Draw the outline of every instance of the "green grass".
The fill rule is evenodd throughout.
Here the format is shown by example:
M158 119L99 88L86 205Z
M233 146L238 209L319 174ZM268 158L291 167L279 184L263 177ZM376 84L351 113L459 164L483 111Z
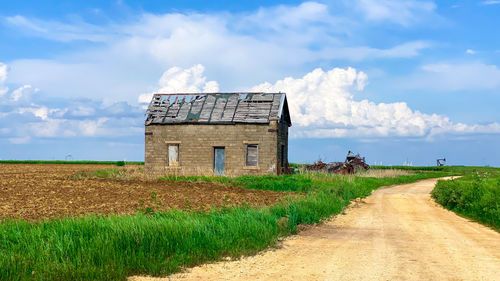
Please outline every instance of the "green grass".
M440 204L446 208L465 216L494 227L500 231L500 171L488 169L488 171L476 172L468 174L458 179L447 181L439 181L432 193L433 198Z
M101 161L79 160L72 161L60 160L0 160L0 164L91 164L114 165L118 165L123 166L124 164L131 165L144 165L144 162L140 161L126 161L128 162L120 161Z
M391 166L385 166L373 165L369 167L372 169L395 169L402 170L421 171L442 171L446 168L443 166L403 166L399 165Z
M256 208L247 206L216 209L206 212L189 212L176 210L148 215L139 213L132 216L89 216L81 218L67 218L35 223L20 221L6 221L0 224L0 280L125 280L127 276L136 274L165 275L178 271L183 267L221 259L226 256L237 257L254 253L276 244L279 238L296 232L298 224L313 224L341 212L351 199L367 196L379 186L411 182L422 179L447 175L442 172L429 172L391 178L364 178L349 176L339 176L316 173L287 176L249 176L232 179L224 178L201 178L201 180L214 180L232 184L239 183L246 188L268 188L276 190L291 190L304 192L304 196L290 198L270 207Z
M457 174L466 174L475 172L479 171L484 172L494 172L500 169L495 167L473 166L382 166L372 165L370 169L395 169L399 170L422 171L426 171L445 172Z
M311 178L306 176L297 174L298 175L286 175L278 176L274 175L260 176L243 176L231 178L227 177L190 176L168 176L162 177L158 180L179 181L197 181L216 182L233 185L234 186L239 186L252 189L279 191L284 191L307 192L311 190L312 184Z
M95 178L108 178L119 179L123 179L127 178L126 171L116 168L111 168L109 169L98 170L92 171L82 171L78 172L74 175L73 176L74 179Z

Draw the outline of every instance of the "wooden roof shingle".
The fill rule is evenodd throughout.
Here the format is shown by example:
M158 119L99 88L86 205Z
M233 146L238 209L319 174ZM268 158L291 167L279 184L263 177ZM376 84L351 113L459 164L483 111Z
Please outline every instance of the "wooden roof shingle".
M147 110L145 125L194 123L205 124L234 124L238 123L261 124L266 124L273 120L280 120L284 113L290 126L291 125L285 93L205 93L193 94L179 93L177 94L154 94Z

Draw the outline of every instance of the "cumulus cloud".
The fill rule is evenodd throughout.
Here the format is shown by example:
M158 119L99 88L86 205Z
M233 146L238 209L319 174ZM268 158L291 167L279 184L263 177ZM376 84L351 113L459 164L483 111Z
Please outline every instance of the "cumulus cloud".
M476 51L475 51L471 49L467 49L466 51L466 55L467 54L473 55L476 54Z
M58 99L56 103L52 102L39 94L39 90L29 85L23 85L10 92L7 90L0 98L0 139L4 139L13 144L25 144L40 138L100 137L113 138L138 135L143 131L143 124L142 120L143 112L139 107L130 105L124 102L118 101L107 103L86 99L81 100L63 99ZM7 77L7 66L0 63L0 87L5 80L1 77Z
M200 63L189 68L185 69L178 67L173 67L164 72L158 82L159 86L157 90L154 91L154 93L190 93L211 92L215 92L219 91L219 84L215 81L206 81L204 74L205 69ZM149 103L153 93L146 93L148 94L141 94L138 99L138 103Z
M348 68L336 68L326 71L318 68L300 78L288 77L273 83L266 82L250 88L249 91L266 92L283 92L287 93L289 108L294 126L291 132L292 137L307 138L348 137L417 137L431 139L436 135L449 133L454 134L493 133L500 132L500 125L496 123L484 125L470 125L452 122L448 117L436 114L426 114L410 108L405 102L387 103L377 103L367 100L355 100L356 93L363 91L368 82L367 74L350 67ZM190 68L184 69L177 67L171 68L164 73L159 81L161 92L200 92L211 82L217 85L215 81L207 81L203 66L197 65ZM151 94L144 94L139 97L140 102L150 103Z
M497 122L484 125L455 123L445 116L436 114L426 114L410 108L405 102L387 103L377 103L367 100L356 100L356 94L363 91L369 80L366 74L353 68L334 68L327 71L318 68L300 78L287 77L273 83L265 82L248 89L252 91L286 92L289 100L289 106L294 126L291 132L291 137L302 138L351 137L413 137L431 139L437 135L454 134L500 133L500 126ZM39 138L101 137L112 138L139 135L143 132L143 109L121 102L104 103L93 100L65 100L57 106L46 104L38 95L29 95L24 92L33 88L24 86L0 97L0 106L2 110L0 117L0 126L3 137L13 144L23 144ZM204 66L198 64L189 68L173 67L164 72L159 80L156 92L219 92L219 84L215 81L207 79ZM140 102L149 102L151 94L144 94L139 97ZM443 67L431 66L428 71L442 71Z
M301 78L288 77L273 83L264 83L251 88L255 91L286 92L289 100L289 107L293 123L296 127L292 131L292 136L297 137L322 138L329 137L389 137L394 136L431 138L437 134L450 133L460 134L469 133L500 133L500 125L496 123L485 125L468 125L460 123L454 123L446 116L435 114L424 114L417 110L412 110L405 102L389 103L376 103L366 100L356 101L354 93L363 90L367 80L366 74L353 68L335 68L325 72L321 69L316 69Z

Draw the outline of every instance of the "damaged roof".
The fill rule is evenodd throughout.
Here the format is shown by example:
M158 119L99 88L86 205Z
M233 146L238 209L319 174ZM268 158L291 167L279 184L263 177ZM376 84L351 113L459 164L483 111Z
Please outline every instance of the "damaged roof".
M145 125L168 124L189 124L193 123L206 124L234 124L238 123L259 124L266 124L273 120L279 120L283 117L291 127L290 117L285 93L204 93L192 94L181 93L177 94L154 94L147 110Z

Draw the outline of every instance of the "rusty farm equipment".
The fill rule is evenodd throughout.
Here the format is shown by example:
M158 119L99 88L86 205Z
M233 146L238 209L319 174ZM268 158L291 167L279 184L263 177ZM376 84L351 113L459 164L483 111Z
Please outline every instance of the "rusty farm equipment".
M330 173L335 174L354 174L358 170L367 170L371 167L365 162L365 158L360 156L359 154L355 154L351 151L349 151L346 158L345 162L337 162L325 163L320 160L311 165L306 166L306 171L317 171Z

